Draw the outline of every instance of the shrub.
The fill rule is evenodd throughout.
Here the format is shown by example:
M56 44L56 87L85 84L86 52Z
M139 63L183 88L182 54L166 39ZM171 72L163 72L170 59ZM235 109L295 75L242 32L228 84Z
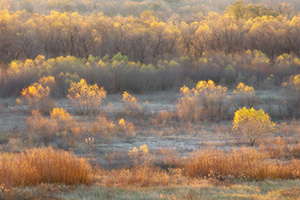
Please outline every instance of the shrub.
M62 108L54 108L50 113L50 118L46 117L44 117L37 111L33 111L31 116L25 121L26 127L26 129L30 136L36 140L45 144L48 145L49 143L54 141L54 139L60 136L64 136L70 132L76 135L80 135L81 131L80 125L76 123L68 113Z
M115 130L115 123L114 125L113 121L108 120L107 118L103 116L99 116L97 120L96 121L91 123L88 128L88 132L90 133L97 134L101 136L109 137L113 135L111 135Z
M87 83L84 79L81 79L80 82L76 83L75 82L71 83L71 85L69 91L69 95L67 96L71 102L74 108L76 113L84 115L89 114L94 114L98 112L99 108L102 103L102 100L107 97L106 96L107 93L102 86L100 89L96 84L90 86Z
M122 100L124 104L123 105L123 113L125 113L131 116L136 116L136 115L141 113L142 109L142 108L137 99L130 94L126 91L123 94L123 98Z
M58 152L51 147L42 147L44 148L39 148L28 150L24 153L7 155L1 154L0 157L0 185L9 186L22 186L35 185L43 183L62 183L70 185L87 184L91 184L92 178L92 169L89 163L84 158L80 158L68 152L58 150Z
M44 77L40 79L38 83L35 83L26 88L21 91L22 96L26 99L27 104L30 111L37 110L42 113L49 113L50 110L54 108L55 102L50 98L50 94L51 90L50 88L54 81L55 81L54 77Z
M47 77L43 77L39 79L39 83L44 87L48 87L50 90L50 96L54 96L58 94L55 93L57 93L56 88L56 81L54 77L53 76L49 76Z
M233 131L233 133L237 135L241 135L247 138L251 146L254 145L254 144L258 137L259 137L274 130L275 125L270 119L269 115L265 113L262 109L258 110L253 109L255 108L248 109L244 107L235 112L232 131Z
M197 109L196 110L197 103L197 99L193 93L193 90L190 90L188 87L184 86L180 89L181 99L180 97L179 101L176 106L178 118L185 121L198 120L200 117L200 112L199 108Z
M136 136L135 128L133 124L130 122L125 121L123 118L121 119L120 119L116 127L117 133L118 131L119 135L127 137L132 137Z
M176 113L165 110L164 110L160 112L159 112L156 117L157 118L152 119L152 124L155 125L165 125L169 122L175 119L176 117Z
M140 148L135 147L127 152L131 160L133 165L130 169L112 170L109 174L104 181L106 185L118 185L128 187L128 186L143 187L159 186L171 184L169 183L174 182L178 180L174 177L173 181L172 178L167 172L158 167L154 167L154 155L150 153L147 145L143 145L139 147Z
M29 134L29 136L37 141L42 142L42 143L47 145L54 140L54 139L57 135L59 131L59 126L57 122L48 118L43 117L39 111L32 111L32 115L30 117L29 116L25 122L26 126L26 130Z
M255 106L257 102L257 100L254 88L250 86L248 86L241 82L236 88L237 89L232 92L237 95L237 100L236 98L237 104L236 102L236 107L239 108L245 107L250 108Z
M59 133L67 134L68 132L72 132L73 134L78 135L81 133L81 129L79 124L75 121L73 119L71 115L70 117L70 114L62 108L54 108L50 113L50 118L53 122L54 120L58 126L59 129L58 130Z
M182 96L177 104L176 109L177 107L177 113L179 118L185 120L192 120L196 121L201 119L205 119L212 120L220 119L225 116L224 101L227 89L228 88L217 85L212 81L210 80L208 81L199 81L195 88L191 90L184 86L179 90Z
M299 117L300 115L300 73L299 75L291 76L286 82L282 83L283 88L281 91L282 94L285 100L284 99L284 104L286 105L289 115L292 116Z

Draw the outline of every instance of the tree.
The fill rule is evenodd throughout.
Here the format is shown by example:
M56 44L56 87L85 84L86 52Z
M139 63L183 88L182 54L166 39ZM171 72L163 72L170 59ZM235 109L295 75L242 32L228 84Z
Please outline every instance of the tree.
M247 138L250 146L253 146L257 139L267 133L273 132L275 125L270 119L269 115L265 113L262 109L258 110L253 109L255 108L248 109L244 107L235 112L232 131L234 135L241 135Z

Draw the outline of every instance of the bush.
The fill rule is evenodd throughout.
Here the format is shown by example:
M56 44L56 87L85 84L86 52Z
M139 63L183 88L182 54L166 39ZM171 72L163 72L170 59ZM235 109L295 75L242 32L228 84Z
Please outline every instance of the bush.
M137 136L136 135L135 128L133 124L130 122L125 121L123 118L121 119L120 119L116 127L116 129L120 136L131 137Z
M237 89L232 92L237 95L238 95L237 100L236 98L237 104L236 102L236 107L239 108L245 107L250 108L255 106L257 102L257 100L254 88L250 86L248 86L241 82L236 88Z
M58 132L63 134L67 134L68 132L72 132L73 134L78 135L81 133L81 129L79 124L75 121L73 119L71 115L70 117L70 114L62 108L54 108L50 113L50 118L53 122L54 120L58 126Z
M228 88L217 85L212 81L211 80L207 81L199 81L196 87L191 90L184 86L180 89L181 96L182 96L176 106L179 119L187 121L194 120L192 121L203 120L213 120L220 119L225 116L225 112L224 101L227 89Z
M54 139L60 136L64 136L71 132L72 133L78 136L81 132L81 128L63 108L54 108L50 113L50 118L46 117L44 117L37 111L33 111L31 116L25 121L27 131L31 137L37 141L41 142L44 144L48 145L49 143L54 141Z
M26 88L21 91L22 96L26 99L27 104L30 111L37 110L42 113L49 113L50 109L51 111L55 105L55 103L50 97L51 87L55 82L55 81L54 77L44 77L40 79L38 83L34 83L34 84Z
M82 79L77 83L73 82L70 87L69 91L69 95L67 96L71 102L75 110L75 112L82 115L93 114L97 113L99 110L100 105L102 104L102 100L107 97L106 96L107 93L102 86L100 89L96 84L90 86L87 83L84 79Z
M273 131L275 127L275 125L270 119L269 115L265 113L262 109L258 110L253 109L255 108L248 109L244 107L235 112L232 131L233 131L233 134L240 135L241 135L247 138L251 147L256 142L257 138Z
M91 123L88 128L88 132L90 133L97 134L101 136L108 137L113 136L111 135L115 130L115 123L114 125L113 121L108 120L107 118L103 116L99 116L97 120Z
M59 131L59 126L57 122L48 118L43 117L39 111L33 111L31 116L27 118L26 122L25 120L27 134L28 133L29 133L29 137L33 138L35 140L47 145L54 140L54 139L57 135Z
M79 158L72 154L68 152L58 150L58 152L51 147L45 147L25 151L27 152L16 154L8 155L0 154L0 185L9 186L22 186L35 185L43 183L62 183L70 185L87 184L91 184L92 178L92 169L89 163L83 158Z
M123 113L124 113L133 117L141 113L142 112L142 108L137 99L130 94L126 91L123 94L123 98L122 100L124 104L123 105Z
M290 116L299 117L300 115L300 73L299 75L291 76L287 81L282 84L283 88L281 91L282 94L285 100L284 101L285 106L286 104L287 110Z

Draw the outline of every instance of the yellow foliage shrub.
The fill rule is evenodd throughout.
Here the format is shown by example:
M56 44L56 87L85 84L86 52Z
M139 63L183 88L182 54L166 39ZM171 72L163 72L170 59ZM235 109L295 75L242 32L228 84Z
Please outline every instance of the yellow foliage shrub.
M254 145L254 144L258 137L271 132L275 129L275 125L270 119L269 115L265 113L262 109L258 110L253 109L255 108L248 109L244 107L235 112L232 130L234 134L238 135L242 135L248 139L250 145Z
M207 119L208 120L212 120L219 119L223 117L225 113L224 108L224 101L227 89L228 88L216 85L213 81L209 80L207 81L199 81L195 88L191 90L184 85L180 90L181 96L182 96L176 106L179 119L188 121L192 120L194 121Z
M80 82L76 83L75 82L71 83L71 84L68 97L75 110L78 114L86 115L87 114L94 114L98 112L103 99L107 97L106 96L107 93L102 86L100 89L96 84L90 86L87 83L84 79L81 79Z
M39 84L40 84L44 87L48 87L50 90L51 92L55 87L55 83L56 85L55 78L53 76L49 76L47 77L43 77L39 79Z
M245 107L250 108L255 106L257 102L257 100L254 88L250 86L248 86L241 82L236 88L237 89L232 92L238 96L236 100L237 104L236 107L238 108Z
M54 108L50 113L51 118L56 119L67 120L71 119L71 117L69 113L62 108Z
M70 116L70 114L62 108L54 108L50 113L50 119L58 124L59 128L59 131L57 132L65 134L69 132L71 132L76 135L79 135L81 132L81 127L77 122L73 120L72 116Z
M136 115L141 113L142 109L142 108L137 99L130 94L126 91L123 94L123 98L122 100L124 104L123 105L123 113L124 113L131 116L136 116Z
M43 183L62 183L70 185L87 184L91 184L92 178L92 169L89 163L83 158L79 158L72 154L64 151L57 151L50 147L45 147L29 150L23 153L7 155L3 154L0 154L0 185L9 186L24 186L35 185Z
M116 129L120 136L131 137L137 136L136 135L135 128L133 124L130 122L125 121L123 118L121 119L120 119L116 127Z
M44 77L40 79L38 83L35 83L26 88L21 91L22 96L26 99L27 104L30 111L37 110L43 113L49 113L50 110L54 107L55 103L50 97L51 88L50 90L51 85L55 83L55 81L54 77L49 76L51 77Z
M81 129L79 124L75 121L72 118L68 112L67 112L62 108L54 108L50 113L50 118L44 117L37 111L33 111L31 116L25 121L26 127L26 129L30 136L36 140L45 144L49 144L51 142L58 136L65 135L70 132L74 134L74 135L78 135L81 133Z

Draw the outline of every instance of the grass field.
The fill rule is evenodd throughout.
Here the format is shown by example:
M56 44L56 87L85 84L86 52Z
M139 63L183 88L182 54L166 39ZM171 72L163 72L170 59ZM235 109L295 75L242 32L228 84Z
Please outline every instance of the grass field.
M274 91L257 91L258 107L269 111L276 122L276 130L272 132L259 137L253 146L249 146L248 139L241 135L232 135L232 120L230 115L225 119L214 121L183 121L175 118L180 93L173 91L134 95L137 100L134 105L122 101L122 95L108 95L100 110L100 114L94 115L77 115L67 99L55 99L56 107L65 108L50 115L30 114L26 105L18 104L15 98L1 99L1 116L0 120L1 132L0 136L2 172L1 199L300 199L300 166L299 161L300 155L299 124L297 120L282 119L280 108L281 97ZM66 176L58 175L62 168L56 168L60 163L69 167L75 166L71 180ZM38 161L38 157L48 156L50 151L52 156L48 158L43 162ZM76 161L76 157L82 157L86 161ZM52 150L42 148L44 146L53 146ZM55 149L62 149L68 154L60 155L64 152ZM71 166L71 162L77 162L78 165ZM89 171L87 164L93 171ZM23 166L22 170L16 166Z

